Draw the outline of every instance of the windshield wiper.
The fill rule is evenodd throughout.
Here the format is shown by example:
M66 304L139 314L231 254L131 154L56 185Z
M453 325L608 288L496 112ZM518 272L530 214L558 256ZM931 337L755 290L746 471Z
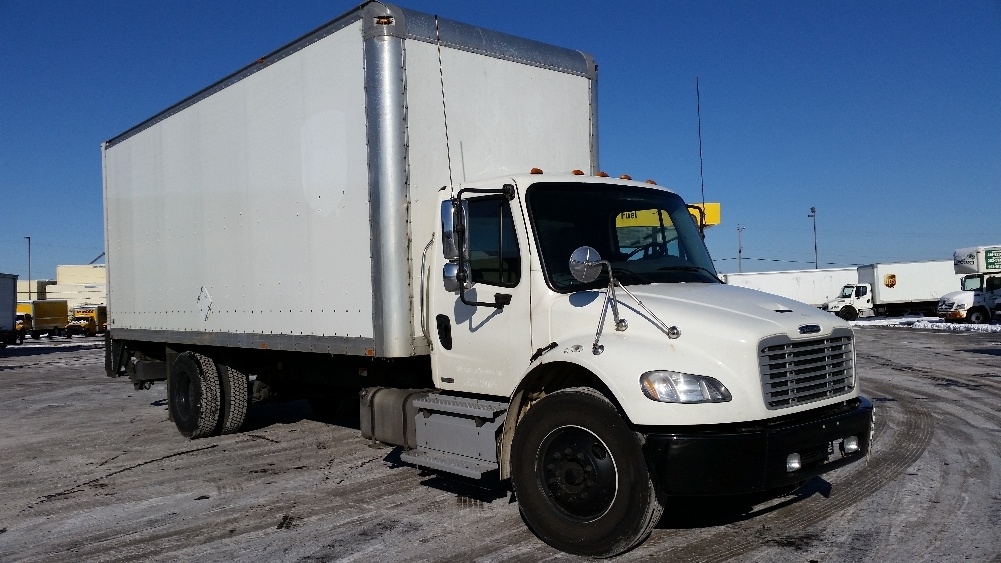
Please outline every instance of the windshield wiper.
M658 268L658 271L665 271L678 270L688 272L704 272L710 275L714 279L719 280L719 279L715 272L701 266L689 265L678 265L676 266L667 266Z

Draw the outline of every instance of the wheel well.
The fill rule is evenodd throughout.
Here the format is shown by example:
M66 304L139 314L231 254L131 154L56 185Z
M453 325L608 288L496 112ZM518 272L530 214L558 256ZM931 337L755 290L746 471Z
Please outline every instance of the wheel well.
M620 414L623 412L617 400L608 387L592 372L576 364L565 362L551 362L537 367L527 374L514 393L505 420L504 428L500 440L498 456L500 464L500 479L510 478L510 455L515 429L519 421L533 404L547 395L563 389L578 387L588 387L594 389L611 401Z

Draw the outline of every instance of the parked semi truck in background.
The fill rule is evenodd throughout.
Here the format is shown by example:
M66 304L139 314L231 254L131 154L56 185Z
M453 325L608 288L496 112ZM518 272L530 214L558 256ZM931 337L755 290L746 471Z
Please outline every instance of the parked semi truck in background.
M23 342L24 334L19 331L16 323L17 275L0 273L0 350L10 344L19 344Z
M128 377L138 389L166 379L169 415L183 436L195 438L239 430L252 391L295 389L360 400L362 435L402 448L401 460L439 472L511 483L526 523L541 540L570 553L607 556L627 550L651 533L670 495L720 495L784 487L863 458L871 445L872 403L859 394L852 329L842 320L797 302L722 284L682 197L656 184L609 178L597 171L596 64L587 55L372 1L350 12L105 143L102 147L109 301L107 374ZM639 213L658 217L651 227L628 222Z
M833 313L846 320L855 320L862 317L883 316L895 316L909 314L935 315L939 298L959 285L959 277L954 273L951 260L873 264L858 267L858 283L845 284L838 297L823 304L823 309Z
M988 323L999 314L998 306L1001 305L1001 245L993 245L959 249L955 251L953 256L954 272L962 276L960 290L951 292L941 297L937 310L939 317L953 322L966 321L976 324Z
M854 284L858 282L858 272L856 267L813 269L802 270L736 273L724 274L720 278L729 285L753 289L799 301L820 308L825 303L839 295L846 284Z
M46 299L17 303L17 311L22 321L26 333L36 340L45 335L60 336L66 334L66 326L69 315L68 300L50 300Z

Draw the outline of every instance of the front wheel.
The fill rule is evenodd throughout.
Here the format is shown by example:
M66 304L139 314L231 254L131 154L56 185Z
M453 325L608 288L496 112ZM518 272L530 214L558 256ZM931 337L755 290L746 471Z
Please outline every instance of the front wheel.
M587 556L608 557L624 552L644 540L659 520L663 507L644 457L638 436L630 429L607 398L588 388L573 388L552 393L534 404L517 426L512 447L512 480L522 516L533 532L546 543L568 553Z
M985 310L977 308L970 311L967 316L967 321L972 324L984 324L989 322L989 316Z
M849 305L842 308L836 315L847 321L854 321L858 319L859 315L858 310L852 306Z

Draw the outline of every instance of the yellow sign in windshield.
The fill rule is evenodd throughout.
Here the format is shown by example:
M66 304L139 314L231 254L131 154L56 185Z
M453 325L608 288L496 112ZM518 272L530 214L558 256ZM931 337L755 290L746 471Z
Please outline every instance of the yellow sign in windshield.
M627 212L619 214L616 219L616 227L660 227L662 219L664 227L674 226L667 212L655 209L647 209ZM706 203L704 208L705 212L705 226L708 227L720 224L720 203ZM696 210L690 209L688 210L698 224L699 218ZM703 208L702 204L695 204L695 207Z

